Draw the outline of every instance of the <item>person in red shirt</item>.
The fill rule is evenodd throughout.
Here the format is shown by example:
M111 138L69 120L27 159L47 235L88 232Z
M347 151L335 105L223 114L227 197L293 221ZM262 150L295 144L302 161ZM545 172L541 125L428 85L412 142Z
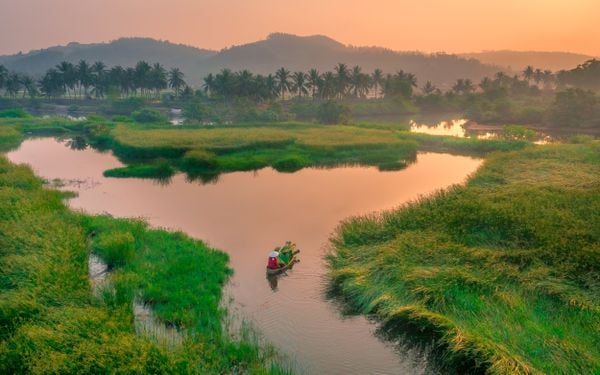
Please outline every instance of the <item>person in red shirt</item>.
M280 267L278 259L279 255L279 248L277 248L271 252L268 259L268 263L267 267L270 269L276 269Z

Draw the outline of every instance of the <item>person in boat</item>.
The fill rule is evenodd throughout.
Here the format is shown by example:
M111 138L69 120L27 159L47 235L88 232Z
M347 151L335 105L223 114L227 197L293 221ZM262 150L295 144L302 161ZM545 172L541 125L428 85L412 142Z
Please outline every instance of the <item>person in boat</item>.
M279 259L280 254L279 250L281 249L277 247L269 254L268 263L267 267L270 269L277 269L281 267Z

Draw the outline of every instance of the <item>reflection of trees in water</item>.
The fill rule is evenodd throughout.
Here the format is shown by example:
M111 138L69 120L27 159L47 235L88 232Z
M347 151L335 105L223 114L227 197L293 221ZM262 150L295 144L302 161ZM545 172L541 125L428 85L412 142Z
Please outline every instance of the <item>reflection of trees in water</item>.
M86 138L82 136L74 136L66 141L66 144L70 149L75 150L79 150L79 151L87 149L89 146L89 144Z
M220 176L220 172L197 172L199 173L188 171L186 174L186 181L191 183L192 182L199 182L204 185L205 184L214 184L218 183Z

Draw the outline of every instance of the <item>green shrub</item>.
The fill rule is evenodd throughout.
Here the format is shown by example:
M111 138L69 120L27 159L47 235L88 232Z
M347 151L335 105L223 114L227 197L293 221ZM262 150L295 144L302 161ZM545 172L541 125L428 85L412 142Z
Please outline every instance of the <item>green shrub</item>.
M182 160L183 167L187 170L213 170L218 168L217 155L212 152L202 149L189 150L191 151L186 152Z
M298 155L292 155L278 160L273 163L273 168L281 172L294 172L300 170L306 166L307 162L302 156Z
M20 108L16 108L14 109L9 109L0 111L0 118L28 118L32 116L26 111Z
M113 268L125 265L135 256L135 240L133 236L130 232L112 232L108 234L102 235L101 234L94 244L94 250L106 263L111 268Z
M533 140L536 136L537 132L531 129L529 129L523 126L515 125L510 125L504 127L502 131L502 138L509 140L524 140L529 141Z
M167 121L166 117L162 115L159 111L152 109L148 108L144 108L140 110L133 112L130 116L136 121L142 123L159 123Z
M325 124L334 124L347 123L350 118L350 109L346 106L340 103L330 100L320 105L318 110L317 117L319 122Z
M175 170L166 159L160 159L151 164L135 164L124 167L111 169L104 171L103 175L106 177L121 178L128 178L130 177L156 179L167 179L175 174Z
M119 122L124 123L131 122L134 120L130 117L125 115L116 115L112 117L112 121L115 122Z

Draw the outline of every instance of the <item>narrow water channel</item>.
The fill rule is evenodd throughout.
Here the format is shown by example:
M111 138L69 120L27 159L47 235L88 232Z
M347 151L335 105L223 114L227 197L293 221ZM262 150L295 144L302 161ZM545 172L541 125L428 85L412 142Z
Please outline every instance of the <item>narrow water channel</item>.
M216 182L204 185L197 182L187 182L184 175L177 175L167 184L138 179L109 179L102 176L102 171L122 165L113 155L92 150L72 150L64 143L51 138L27 140L7 157L14 162L30 164L38 175L49 180L60 179L65 182L64 189L76 191L79 195L69 201L70 206L91 213L108 213L117 217L143 217L153 225L181 230L229 253L235 274L228 289L243 316L253 322L266 339L295 362L298 371L313 374L412 374L425 372L427 361L420 352L403 349L401 345L384 342L375 335L376 325L361 317L344 317L338 307L325 297L325 268L323 257L330 236L340 222L350 216L388 209L452 184L460 183L481 164L481 159L445 154L423 153L418 155L417 161L402 171L383 172L367 167L348 167L329 169L305 169L295 173L280 173L268 168L255 172L242 172L223 175ZM285 275L275 281L266 279L265 268L268 251L288 240L294 241L302 251L301 262Z

